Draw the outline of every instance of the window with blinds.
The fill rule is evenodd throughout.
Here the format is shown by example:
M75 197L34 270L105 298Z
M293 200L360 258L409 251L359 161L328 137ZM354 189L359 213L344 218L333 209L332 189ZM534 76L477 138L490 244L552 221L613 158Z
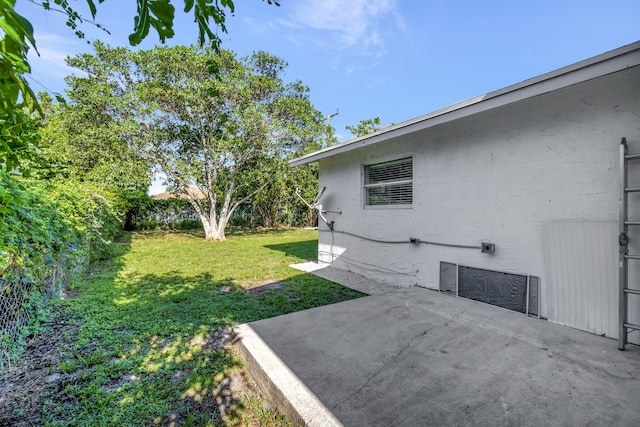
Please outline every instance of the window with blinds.
M413 166L412 157L402 159L374 164L364 166L364 192L365 206L411 206L413 199Z

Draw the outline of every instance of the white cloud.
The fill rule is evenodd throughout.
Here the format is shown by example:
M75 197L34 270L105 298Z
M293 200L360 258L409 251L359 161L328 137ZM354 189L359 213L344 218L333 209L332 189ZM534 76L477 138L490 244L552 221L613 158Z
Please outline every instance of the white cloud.
M347 74L351 74L357 71L360 71L362 68L359 64L355 63L350 64L346 65L344 69Z
M314 30L325 34L315 40L319 45L329 48L339 49L358 48L362 54L375 55L386 50L385 46L387 38L406 33L406 25L402 16L398 13L395 0L309 0L295 3L288 26L296 28Z
M81 43L75 40L71 40L51 33L38 33L36 43L38 49L39 57L35 51L29 51L30 59L38 59L58 67L66 67L65 60L71 50L77 50L77 49Z
M277 30L276 26L273 22L269 21L263 21L257 20L251 17L243 17L242 20L246 29L248 29L254 37L266 37L275 30Z

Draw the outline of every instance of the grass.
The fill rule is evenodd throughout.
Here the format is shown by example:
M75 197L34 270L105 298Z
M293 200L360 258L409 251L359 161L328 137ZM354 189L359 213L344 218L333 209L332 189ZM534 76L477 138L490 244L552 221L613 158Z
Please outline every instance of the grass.
M95 269L87 280L77 283L72 290L78 296L63 302L75 323L74 336L60 351L63 356L56 369L66 379L45 400L42 423L48 425L279 425L287 422L264 408L254 396L238 399L233 398L234 381L243 376L242 363L224 344L229 341L229 328L234 325L358 297L359 293L289 268L288 264L316 258L317 243L315 232L304 230L278 230L261 232L234 231L225 242L206 242L199 233L171 233L161 232L129 234L113 247L113 256Z

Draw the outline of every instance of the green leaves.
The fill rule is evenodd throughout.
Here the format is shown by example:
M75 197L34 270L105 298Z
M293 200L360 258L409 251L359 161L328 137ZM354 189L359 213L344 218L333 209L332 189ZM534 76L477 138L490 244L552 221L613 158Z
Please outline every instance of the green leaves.
M42 137L39 154L52 167L43 172L48 178L63 179L72 179L97 183L115 193L125 194L147 188L150 180L150 164L137 156L127 137L127 123L122 123L107 113L104 99L113 95L113 102L126 103L129 99L113 93L113 89L103 82L91 84L84 79L68 79L73 87L69 101L55 103L43 102L44 109L47 114L47 124L41 130ZM117 61L120 57L116 52L109 56L109 61Z
M165 43L166 39L174 37L173 25L175 9L173 5L170 4L170 0L137 0L137 15L134 19L134 31L129 37L129 41L132 46L136 46L148 35L150 27L153 27L157 32L161 42Z
M10 116L26 108L30 110L37 109L37 101L35 95L22 75L31 71L27 59L27 52L30 47L36 48L33 33L33 28L27 19L18 14L14 9L15 0L0 0L0 58L0 86L2 94L0 96L0 115L6 115ZM0 164L3 158L0 157Z
M344 127L351 132L354 136L359 137L367 135L371 133L375 132L380 129L380 117L374 117L374 118L362 120L356 126L352 126L348 125Z
M52 262L65 257L73 259L84 246L90 237L95 243L93 255L98 256L106 250L103 243L111 239L119 227L120 216L112 201L99 192L97 188L77 183L69 183L65 185L54 185L36 181L15 178L0 170L0 277L12 280L14 275L21 279L35 280L47 272Z
M38 162L36 150L40 140L40 136L37 131L39 124L39 119L30 117L20 111L13 114L6 114L0 115L0 170L12 171L16 170L20 172L24 175L29 175L31 166Z
M171 4L171 0L137 0L137 14L134 20L134 31L129 37L130 44L135 47L148 35L151 27L155 29L162 43L174 36L173 24L175 12L175 7ZM218 27L223 33L227 31L225 24L227 10L234 14L235 7L232 0L184 0L183 12L188 13L193 12L194 21L198 27L198 45L203 46L208 40L216 50L220 45L220 39L211 27Z
M90 9L90 12L93 18L95 18L97 11L97 9L94 1L92 0L87 0L87 3ZM99 0L99 3L101 3L105 0Z
M22 161L27 159L32 153L31 148L38 142L32 131L33 123L29 117L30 112L39 111L37 98L22 75L31 71L27 59L27 52L30 47L35 48L35 41L33 35L33 28L29 21L14 11L15 0L0 0L0 148L0 169L11 170L18 168L24 172L27 170Z
M92 151L77 135L89 134L86 140L105 148L101 152L107 159L121 143L99 144L103 137L125 142L141 156L160 167L177 189L195 185L208 196L204 199L191 198L190 202L205 226L223 228L239 205L248 203L274 179L276 170L282 171L285 157L293 153L302 152L325 132L322 118L308 100L308 88L298 82L286 84L282 78L287 63L283 60L262 51L240 60L233 52L223 51L213 54L210 49L182 46L134 52L111 48L97 43L95 56L83 55L74 58L69 62L87 73L89 77L75 77L68 80L72 88L68 93L74 108L66 111L82 113L70 123L73 129L57 139L82 144L75 154L67 157L80 160ZM91 130L81 129L86 122L95 123ZM97 134L97 129L105 129L106 134ZM216 65L216 73L211 72L211 64Z
M27 42L35 48L35 40L33 36L33 28L28 20L16 13L13 9L16 0L0 0L0 27L4 31L6 36L18 43L23 43Z
M30 47L37 50L32 26L28 20L15 12L15 0L0 0L0 114L2 126L12 126L11 130L0 129L3 136L12 135L12 142L0 142L0 168L14 167L21 162L22 151L13 151L12 146L29 146L31 142L16 143L15 123L16 119L14 115L23 113L27 115L41 110L36 95L23 76L31 71L26 55ZM129 37L130 44L134 46L140 44L142 40L148 36L151 28L156 31L162 43L175 35L173 24L175 16L175 8L170 0L137 0L137 13L134 19L134 31ZM184 12L194 11L194 20L198 26L200 46L209 40L214 48L218 49L220 42L219 38L210 27L215 26L226 32L225 21L225 10L234 11L233 0L185 0ZM67 16L66 25L73 30L77 37L84 38L84 34L80 28L80 24L88 22L70 4L69 0L55 0L40 3L45 11L52 11L52 3ZM97 12L97 4L102 4L104 0L86 0L91 16L95 19ZM90 22L97 27L104 29L100 24Z

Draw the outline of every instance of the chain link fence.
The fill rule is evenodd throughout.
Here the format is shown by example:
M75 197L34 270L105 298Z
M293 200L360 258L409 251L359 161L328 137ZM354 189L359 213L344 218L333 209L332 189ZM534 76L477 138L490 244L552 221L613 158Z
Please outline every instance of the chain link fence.
M84 256L71 269L66 259L62 259L50 267L50 272L41 284L30 280L20 279L9 281L0 278L0 372L9 366L16 357L25 340L28 327L35 322L39 305L46 303L53 297L59 296L69 287L71 276L86 269L88 262L88 256Z

